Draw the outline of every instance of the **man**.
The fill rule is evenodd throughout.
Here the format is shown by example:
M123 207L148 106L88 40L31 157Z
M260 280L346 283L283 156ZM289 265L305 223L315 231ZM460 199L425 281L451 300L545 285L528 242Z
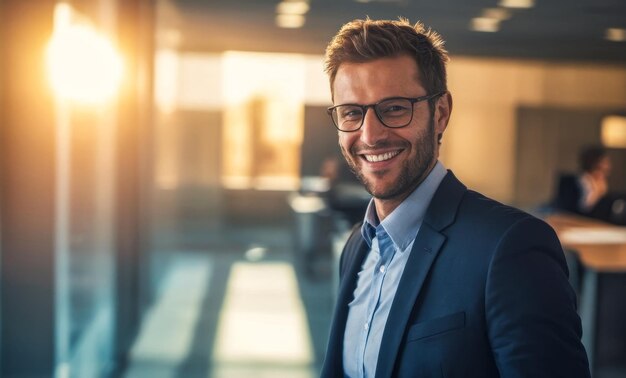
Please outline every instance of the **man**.
M328 110L338 131L339 144L345 159L373 197L361 226L353 230L340 260L341 282L322 377L588 377L589 373L586 353L580 341L581 325L575 307L575 296L567 280L567 270L560 244L552 229L543 222L521 211L505 206L468 189L438 162L439 147L452 110L452 98L446 87L446 52L438 35L419 24L412 26L406 21L374 21L354 20L343 26L326 49L326 70L329 75L334 106Z

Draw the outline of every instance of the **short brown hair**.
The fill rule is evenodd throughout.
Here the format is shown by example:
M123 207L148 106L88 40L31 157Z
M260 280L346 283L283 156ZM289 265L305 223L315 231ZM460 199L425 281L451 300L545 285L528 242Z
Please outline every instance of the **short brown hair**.
M591 146L586 146L581 152L579 156L579 160L580 168L585 172L590 172L594 171L597 167L601 160L608 156L608 152L604 147L596 145Z
M372 20L368 18L364 20L357 19L343 25L339 31L327 46L325 57L325 71L330 77L331 92L337 71L342 63L360 63L367 62L382 58L396 57L402 55L408 55L416 61L420 75L419 79L429 95L447 90L446 63L449 58L442 39L439 34L418 22L412 26L407 19L401 18L397 20Z

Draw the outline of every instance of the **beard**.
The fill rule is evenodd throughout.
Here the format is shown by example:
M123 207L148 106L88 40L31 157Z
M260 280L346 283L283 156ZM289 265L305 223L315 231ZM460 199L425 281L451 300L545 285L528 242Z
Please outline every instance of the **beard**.
M434 165L436 157L436 149L434 117L431 117L428 126L424 132L418 135L413 145L417 155L412 159L403 161L401 166L399 175L395 183L386 187L377 189L374 183L365 176L357 163L357 159L361 159L354 151L354 146L348 153L342 146L341 151L351 170L355 175L363 184L366 190L375 198L383 200L390 200L408 196L426 177ZM384 148L389 145L386 141L374 147L379 148ZM382 178L387 172L374 173Z

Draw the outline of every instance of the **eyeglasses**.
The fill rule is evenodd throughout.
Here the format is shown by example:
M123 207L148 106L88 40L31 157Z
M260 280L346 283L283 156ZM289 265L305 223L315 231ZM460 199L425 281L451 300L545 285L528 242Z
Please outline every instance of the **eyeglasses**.
M327 108L327 111L337 129L344 132L353 132L358 130L362 127L367 112L369 108L373 108L377 117L384 126L391 128L401 128L410 124L413 117L413 104L432 99L447 93L443 91L433 94L414 98L398 97L388 98L373 104L366 105L352 104L342 104Z

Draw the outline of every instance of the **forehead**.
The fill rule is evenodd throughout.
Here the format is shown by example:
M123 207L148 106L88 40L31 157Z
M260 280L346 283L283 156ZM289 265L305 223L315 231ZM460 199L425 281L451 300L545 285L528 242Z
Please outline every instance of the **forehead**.
M343 63L337 71L333 85L334 103L356 102L360 103L375 102L383 98L396 96L411 97L416 97L426 94L425 90L421 83L417 63L410 56L401 56L397 57L376 59L372 61L359 63L353 62Z

